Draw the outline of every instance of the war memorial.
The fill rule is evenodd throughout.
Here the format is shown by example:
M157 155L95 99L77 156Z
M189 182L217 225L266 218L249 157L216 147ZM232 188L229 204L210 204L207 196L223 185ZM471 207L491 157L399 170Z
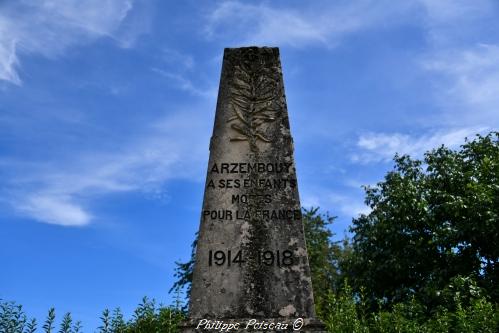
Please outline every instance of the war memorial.
M257 332L288 332L292 331L313 332L325 331L323 325L315 316L313 292L303 228L294 157L293 139L291 135L278 48L258 47L225 49L213 132L210 144L210 152L192 286L189 310L189 319L181 325L183 332L222 331Z

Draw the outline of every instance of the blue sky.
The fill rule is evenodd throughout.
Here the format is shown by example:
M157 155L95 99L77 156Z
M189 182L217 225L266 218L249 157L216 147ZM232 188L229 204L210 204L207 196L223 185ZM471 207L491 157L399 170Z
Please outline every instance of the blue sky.
M361 185L376 184L392 166L391 158L397 152L420 158L425 151L442 144L456 148L472 135L499 129L499 3L486 0L465 1L435 0L390 1L134 1L130 0L40 1L0 1L0 298L19 301L29 313L41 318L50 306L55 306L59 314L70 310L92 332L102 309L122 306L127 317L144 294L168 305L174 301L168 291L173 282L174 260L188 260L193 234L198 228L223 48L255 45L280 47L302 206L318 206L338 217L332 228L341 239L352 218L369 210L364 206Z

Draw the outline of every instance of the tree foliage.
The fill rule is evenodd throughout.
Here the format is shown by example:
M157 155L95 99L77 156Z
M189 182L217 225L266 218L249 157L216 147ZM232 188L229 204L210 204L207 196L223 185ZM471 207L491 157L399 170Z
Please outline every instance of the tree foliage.
M388 310L379 307L374 311L366 311L365 300L362 294L354 293L348 284L344 284L339 291L330 290L323 299L324 309L321 315L329 332L376 333L384 333L388 332L399 333L431 333L460 332L494 333L499 331L499 312L497 306L486 300L484 296L477 295L470 300L464 302L461 294L454 289L445 291L448 295L452 295L455 305L454 309L441 308L429 315L425 312L425 306L413 298L405 302L396 304L392 309ZM111 333L173 333L180 332L179 323L184 317L182 313L173 307L156 306L155 301L144 298L135 311L133 316L129 321L124 320L120 310L116 308L112 313L105 309L101 317L101 325L97 332L101 333L106 329ZM32 324L33 320L26 323L26 316L21 306L11 302L4 302L0 301L0 333L31 333L36 332L36 325ZM78 333L82 332L82 325L78 321L71 327L71 315L67 313L60 324L60 331L65 332Z
M67 312L64 316L61 323L59 333L71 333L73 332L72 327L72 320L71 313Z
M195 261L195 257L198 239L198 232L196 232L194 236L194 240L191 245L191 255L189 261L185 262L176 261L175 264L176 265L174 277L177 278L173 285L169 291L170 293L175 292L177 293L177 299L181 293L184 289L188 301L190 296L193 273ZM182 310L187 312L188 303L189 302L185 302Z
M55 329L54 324L56 315L55 314L55 310L54 308L50 308L45 322L43 326L45 333L51 333Z
M373 304L381 300L388 304L406 301L415 295L425 304L437 306L442 304L441 290L448 286L453 278L459 276L469 277L478 282L495 303L498 299L499 221L499 132L494 132L484 137L479 135L475 140L466 142L459 150L455 151L443 146L426 153L423 160L412 159L408 156L396 156L394 170L388 173L383 181L372 187L365 187L367 204L372 209L371 213L353 220L353 253L348 264L348 274L356 289L364 288Z
M319 313L324 310L324 301L328 293L332 291L337 291L341 286L342 280L340 266L349 243L345 240L342 247L339 243L332 240L334 235L330 228L335 218L327 214L321 214L318 207L312 208L308 209L304 208L302 218L310 268L316 308Z
M177 308L169 306L156 305L155 301L144 297L141 303L137 306L131 319L127 321L125 321L121 312L118 307L111 313L108 309L104 310L100 318L102 323L98 328L97 332L102 333L172 333L180 332L178 323L184 318L184 313ZM33 333L38 332L35 318L27 321L27 317L21 305L18 305L13 302L5 302L0 299L0 333ZM55 309L51 308L48 313L45 323L42 328L42 332L77 333L83 332L81 322L77 321L73 324L71 313L66 313L57 326L56 320ZM55 331L58 326L59 330Z
M493 333L499 331L499 311L496 305L487 300L484 296L476 295L470 299L459 293L452 290L444 290L448 295L452 294L455 306L452 310L441 306L429 313L426 306L413 297L405 301L393 305L390 309L385 309L381 303L374 309L369 310L369 299L366 299L364 294L354 292L349 285L345 284L339 292L327 294L326 305L327 310L323 315L323 320L329 333L338 333L348 332L357 333L434 333L469 333L473 332L480 333Z

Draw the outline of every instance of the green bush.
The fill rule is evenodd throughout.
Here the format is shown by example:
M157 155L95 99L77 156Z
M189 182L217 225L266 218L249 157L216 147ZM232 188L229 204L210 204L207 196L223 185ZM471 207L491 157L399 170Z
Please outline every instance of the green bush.
M364 295L353 293L351 288L345 282L345 287L337 294L331 292L327 295L326 302L327 306L323 309L321 316L329 332L334 333L362 333L366 332L381 333L438 333L442 332L461 333L475 332L486 333L499 332L499 310L497 305L490 302L482 294L472 298L459 292L455 293L451 309L440 306L437 311L429 312L427 307L413 297L410 301L395 304L387 310L385 304L380 304L377 311L369 311ZM450 294L449 289L444 292Z
M104 310L100 318L101 322L97 332L102 333L178 333L178 324L184 317L184 313L176 308L173 307L157 306L155 301L144 297L142 301L135 310L133 316L129 321L125 321L122 313L119 308L115 309L112 313L107 309ZM29 320L22 307L14 302L7 302L0 299L0 333L33 333L37 332L52 333L83 333L83 328L80 321L73 322L71 313L66 313L63 317L59 325L59 329L56 331L56 313L54 308L50 309L41 330L37 330L37 323L35 319Z
M380 301L377 309L373 311L363 292L355 293L347 282L343 282L343 288L337 292L331 291L325 296L320 316L330 333L461 333L492 333L499 332L499 306L489 301L483 292L471 278L456 277L439 295L445 299L447 306L439 306L436 311L425 305L414 297L407 301L388 307ZM119 308L112 311L105 309L100 317L102 323L96 332L100 333L179 333L179 323L185 318L185 314L176 307L157 305L155 301L144 297L127 322ZM66 313L58 325L56 323L56 313L54 308L50 309L42 327L38 330L36 320L28 318L21 305L0 300L0 333L33 333L37 332L78 333L83 332L81 323L73 320L71 313Z

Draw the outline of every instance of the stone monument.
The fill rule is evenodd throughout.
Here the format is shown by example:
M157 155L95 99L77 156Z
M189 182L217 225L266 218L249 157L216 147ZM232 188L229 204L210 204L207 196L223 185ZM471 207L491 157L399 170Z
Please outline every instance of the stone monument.
M323 325L315 317L314 303L307 252L305 243L293 152L293 141L291 136L278 48L243 47L225 50L213 133L210 144L210 153L189 308L189 319L181 325L184 332L220 331L267 332L284 332L298 330L305 332L324 331Z

